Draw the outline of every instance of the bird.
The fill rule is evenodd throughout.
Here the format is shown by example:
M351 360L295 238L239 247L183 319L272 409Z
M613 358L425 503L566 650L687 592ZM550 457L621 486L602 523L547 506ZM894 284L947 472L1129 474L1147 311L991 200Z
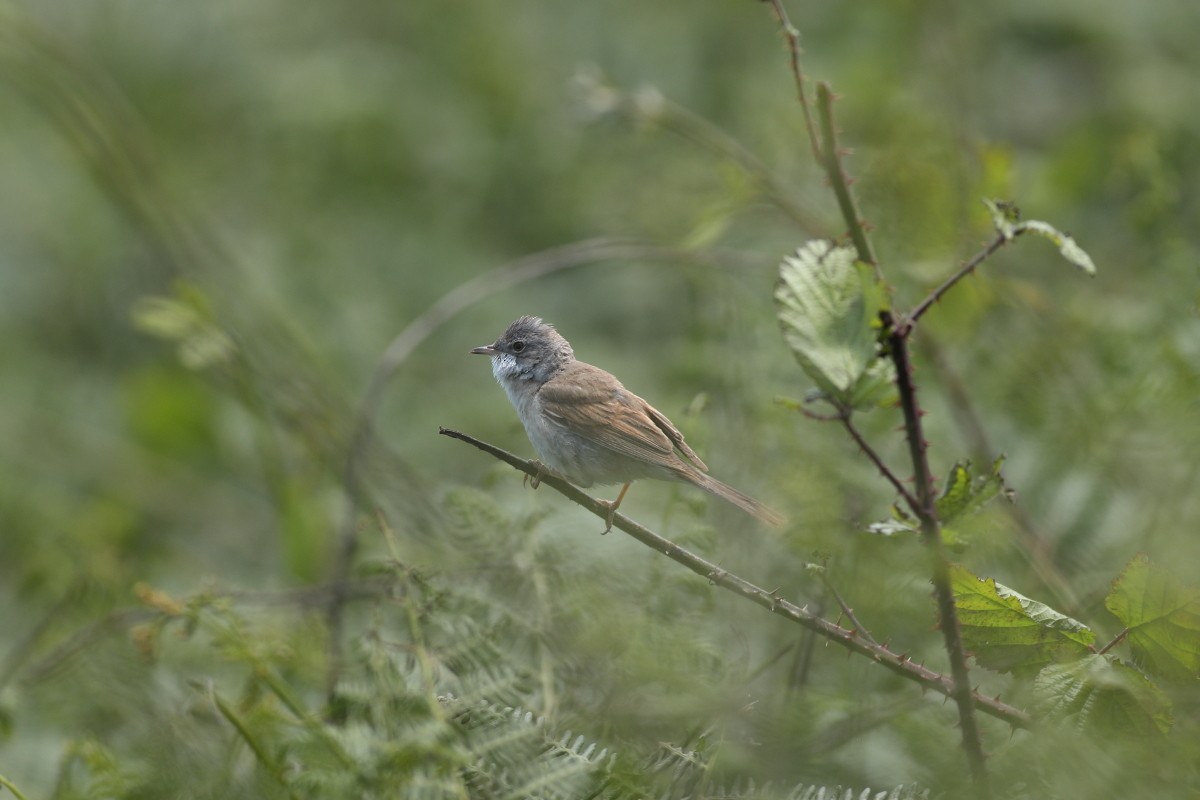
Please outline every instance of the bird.
M645 478L689 483L731 504L764 523L777 527L786 520L779 512L707 474L709 468L691 448L678 428L663 414L605 370L576 359L570 343L552 326L538 317L526 315L512 322L493 344L473 348L469 353L490 356L493 374L514 407L541 462L532 486L536 489L545 466L579 487L623 484L615 501L598 501L607 508L605 533L611 529L615 514L634 480Z

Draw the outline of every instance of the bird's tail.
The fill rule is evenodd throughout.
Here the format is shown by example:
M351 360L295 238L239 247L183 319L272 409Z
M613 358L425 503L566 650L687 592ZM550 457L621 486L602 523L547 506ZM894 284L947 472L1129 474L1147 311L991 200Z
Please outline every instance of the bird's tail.
M784 516L770 507L730 486L698 470L686 472L685 480L693 483L705 491L735 506L764 523L776 527L781 526L787 520Z

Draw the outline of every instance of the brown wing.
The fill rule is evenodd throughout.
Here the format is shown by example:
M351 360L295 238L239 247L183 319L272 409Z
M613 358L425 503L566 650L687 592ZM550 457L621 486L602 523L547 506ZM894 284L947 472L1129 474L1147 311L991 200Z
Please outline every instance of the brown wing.
M682 461L676 452L676 448L702 471L707 471L706 465L685 442L683 434L662 414L639 397L626 390L613 375L583 362L576 362L542 386L538 395L545 413L565 426L618 453L647 462L668 465L673 461Z

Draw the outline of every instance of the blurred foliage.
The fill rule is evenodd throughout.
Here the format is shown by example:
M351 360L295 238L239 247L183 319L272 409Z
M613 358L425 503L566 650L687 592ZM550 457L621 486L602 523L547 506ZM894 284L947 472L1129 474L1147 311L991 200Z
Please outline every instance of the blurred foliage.
M639 483L621 510L726 568L836 619L838 603L804 566L814 559L873 635L943 670L923 554L915 537L871 535L895 494L841 430L792 410L811 387L780 334L771 302L779 261L809 239L842 235L836 208L807 147L779 33L764 4L743 2L469 3L452 12L430 1L328 3L11 0L0 5L0 507L0 776L33 797L807 797L823 785L956 795L966 780L953 711L865 659L847 657L619 536L549 491L524 491L512 471L435 434L445 424L530 455L514 412L470 347L491 341L519 313L556 322L583 359L607 368L674 419L719 477L788 512L791 525L774 535L683 487ZM992 771L1004 796L1189 797L1200 791L1193 564L1200 563L1200 281L1200 81L1200 7L1190 1L964 4L927 2L790 3L811 76L832 82L847 161L897 308L911 308L992 235L983 196L1010 199L1072 238L1022 238L957 287L921 321L917 372L934 469L954 484L962 463L1003 464L1014 503L994 502L954 521L960 560L1017 619L1077 619L1102 644L1131 629L1108 655L1055 664L1037 681L976 668L983 690L1056 720L1030 733L981 718ZM432 327L393 373L374 424L364 430L356 413L390 341L449 291L514 259L597 236L659 246L662 257L586 259L496 291ZM881 407L859 420L863 434L892 465L906 457L895 410ZM347 532L358 534L340 637L325 617ZM1062 266L1056 246L1074 240L1096 261L1094 280ZM347 453L366 430L361 462L347 492Z

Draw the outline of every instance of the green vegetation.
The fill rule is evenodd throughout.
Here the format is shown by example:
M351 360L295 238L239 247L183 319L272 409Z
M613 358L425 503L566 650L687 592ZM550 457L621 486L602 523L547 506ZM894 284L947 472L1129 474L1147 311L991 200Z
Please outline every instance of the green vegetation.
M198 4L0 0L0 548L0 798L756 798L875 797L1194 797L1200 790L1200 423L1199 147L1200 8L1189 2L787 4L805 51L791 51L774 2L442 3L221 1ZM525 312L557 324L582 359L609 369L676 422L716 475L788 514L775 532L685 486L638 482L607 537L582 496L549 477L534 493L511 467L438 432L443 426L504 448L519 470L533 451L484 362L467 354Z

